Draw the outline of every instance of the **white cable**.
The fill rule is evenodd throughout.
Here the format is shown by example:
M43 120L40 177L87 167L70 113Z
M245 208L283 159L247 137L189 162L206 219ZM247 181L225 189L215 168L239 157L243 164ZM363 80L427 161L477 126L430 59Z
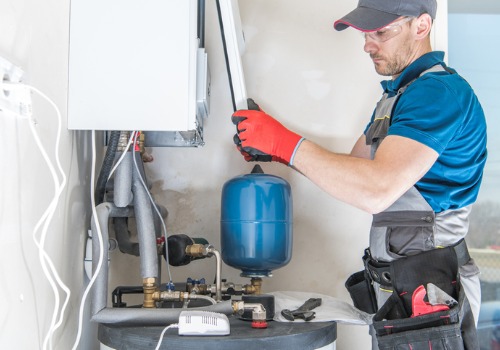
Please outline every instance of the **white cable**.
M136 132L137 131L132 131L131 136L130 134L129 140L127 144L126 148L123 152L121 156L116 163L110 172L109 177L108 175L108 180L111 178L114 172L122 161L123 159L126 155L130 147L130 146L134 140L134 136Z
M51 324L43 343L43 349L46 349L47 345L52 349L52 339L54 332L62 323L64 312L69 301L71 293L70 289L63 283L50 257L45 250L44 247L48 229L53 217L63 190L66 184L66 175L60 163L59 152L61 129L61 114L56 104L45 94L35 87L20 83L13 83L3 82L2 88L6 90L19 89L24 89L28 99L30 91L37 93L51 105L56 111L58 123L55 147L55 160L62 179L59 183L59 178L34 126L36 122L31 117L32 109L30 103L23 102L20 110L23 118L27 116L30 118L29 123L30 130L37 145L48 167L54 182L55 192L54 196L49 205L35 226L32 235L39 252L39 258L44 274L52 288L55 298L55 302ZM61 310L59 310L59 292L54 282L54 278L57 284L66 294L66 298ZM37 240L36 235L43 223L40 241ZM57 321L59 313L59 320ZM51 273L54 277L53 279Z
M41 251L45 260L49 265L52 272L57 283L66 294L66 298L60 311L58 309L59 305L56 303L50 328L44 341L44 350L48 341L49 345L49 348L52 349L52 338L55 331L59 328L63 321L65 311L70 299L71 293L70 289L63 283L44 247L48 226L54 214L62 192L66 185L67 179L66 175L62 167L59 156L59 152L62 120L61 114L56 104L46 95L35 87L28 86L30 90L38 94L52 105L56 112L58 120L55 148L55 156L56 164L61 175L62 180L58 187L56 187L56 194L53 201L53 208L49 214L40 239ZM41 144L32 123L31 122L30 127L40 147ZM57 302L59 294L56 293L57 297ZM57 320L57 315L59 312L59 317Z
M168 237L166 227L164 220L155 203L149 190L142 177L142 175L138 167L135 155L135 145L137 141L137 136L138 132L136 132L134 138L134 147L132 150L132 156L135 168L137 172L139 178L149 198L153 208L154 208L156 213L159 217L161 222L164 234L165 242L166 259L167 265L167 270L169 278L169 282L172 282L172 278L169 264L168 245Z
M87 287L84 292L80 305L79 312L78 329L77 336L73 345L72 349L76 350L81 338L83 318L83 313L87 296L95 281L102 267L103 263L104 253L103 251L104 247L102 233L98 219L95 203L94 189L95 175L96 154L95 135L95 130L92 130L92 157L91 178L90 193L91 197L92 215L94 217L97 233L99 244L99 254L98 263L95 271Z
M155 349L155 350L159 350L163 339L164 335L168 329L173 328L178 328L178 324L171 324L164 328L161 334L157 345Z
M55 301L51 323L48 331L44 339L43 345L43 349L46 349L47 345L53 333L53 329L59 308L59 292L55 283L47 266L48 262L50 269L54 268L49 257L44 248L46 236L48 230L48 226L53 216L57 205L59 192L60 191L59 180L55 169L42 143L34 126L34 121L30 119L29 126L36 144L40 151L50 171L54 183L55 191L54 196L49 205L33 229L33 239L38 249L39 254L39 258L43 272L53 290ZM37 240L36 234L42 225L43 225L40 237L40 241Z

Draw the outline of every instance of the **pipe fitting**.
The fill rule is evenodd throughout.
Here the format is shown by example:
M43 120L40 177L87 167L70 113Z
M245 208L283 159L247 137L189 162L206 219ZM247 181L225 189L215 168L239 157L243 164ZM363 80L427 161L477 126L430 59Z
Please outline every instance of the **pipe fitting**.
M236 314L240 315L240 316L244 313L245 309L245 303L242 301L233 301L232 303L233 313Z
M117 149L118 152L124 152L127 148L130 136L130 132L128 131L120 131L120 134Z
M251 310L252 312L252 320L255 321L259 321L266 320L266 310L262 304L254 303L245 303L244 305L244 309Z
M252 321L265 321L267 316L265 307L259 303L247 303L243 301L233 301L232 303L233 313L241 316L246 310L252 311Z
M144 132L140 132L138 140L138 145L140 153L143 154L145 151L145 136Z
M253 277L251 280L251 284L249 285L245 285L243 286L243 290L245 294L253 294L257 295L261 294L262 290L262 279L259 277Z
M266 319L266 310L262 304L254 303L245 303L244 305L244 309L253 311L252 312L252 325L251 323L252 328L262 329L267 328L268 325Z
M150 278L144 278L143 281L143 286L144 296L143 307L146 308L155 308L155 301L153 297L153 296L157 289L156 282L156 278L152 277L148 277Z
M186 248L186 254L193 257L198 258L204 257L207 256L207 252L205 246L201 244L191 244L193 245L188 245Z

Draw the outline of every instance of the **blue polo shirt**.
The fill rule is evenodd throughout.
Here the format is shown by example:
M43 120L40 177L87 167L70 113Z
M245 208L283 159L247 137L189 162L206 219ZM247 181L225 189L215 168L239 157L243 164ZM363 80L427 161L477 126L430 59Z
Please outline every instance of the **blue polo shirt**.
M487 156L486 143L486 123L483 110L474 92L468 83L452 69L447 68L448 71L430 72L418 77L422 72L438 64L446 67L443 61L444 53L435 51L425 54L406 68L396 80L381 81L384 91L393 94L409 82L417 78L400 97L393 111L391 124L387 135L398 135L415 140L435 150L440 155L431 168L415 186L433 209L437 212L464 207L474 202L477 197ZM373 121L373 116L365 132Z

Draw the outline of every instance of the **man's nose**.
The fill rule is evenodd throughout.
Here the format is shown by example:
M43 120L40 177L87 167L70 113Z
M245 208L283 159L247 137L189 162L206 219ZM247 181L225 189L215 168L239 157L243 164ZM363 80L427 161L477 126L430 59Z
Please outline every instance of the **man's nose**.
M368 36L365 36L365 38L364 51L371 54L377 51L378 47L376 41L372 39Z

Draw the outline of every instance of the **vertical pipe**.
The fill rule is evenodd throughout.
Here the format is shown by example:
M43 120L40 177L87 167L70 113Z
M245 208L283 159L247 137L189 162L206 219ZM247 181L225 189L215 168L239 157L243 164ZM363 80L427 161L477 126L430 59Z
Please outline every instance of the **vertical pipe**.
M127 152L119 165L116 170L114 180L113 203L118 207L126 207L131 203L132 199L131 186L132 188L132 175L133 171L132 156L132 152Z
M213 253L216 258L216 301L219 302L222 300L221 289L221 260L222 262L220 253L216 250L214 250Z
M222 261L221 257L220 252L210 245L207 245L206 248L207 256L215 256L216 260L216 296L215 300L219 303L222 299L222 290L221 275Z
M143 164L139 153L134 152L132 156L136 157L135 161L138 168L133 171L132 187L134 208L136 219L137 230L140 254L141 266L141 274L142 278L158 278L158 267L157 263L158 257L153 216L152 205L146 189L143 184L147 183L142 176L143 170L142 166Z
M108 277L108 268L107 264L108 258L108 251L107 246L109 238L108 225L109 216L112 209L112 203L105 202L100 204L96 207L97 217L98 218L92 217L91 221L92 241L92 266L93 274L98 273L92 289L92 314L96 314L103 309L106 308L107 299ZM97 231L97 225L98 223L101 232L103 244L103 262L99 271L96 271L98 263L100 251L99 242Z

